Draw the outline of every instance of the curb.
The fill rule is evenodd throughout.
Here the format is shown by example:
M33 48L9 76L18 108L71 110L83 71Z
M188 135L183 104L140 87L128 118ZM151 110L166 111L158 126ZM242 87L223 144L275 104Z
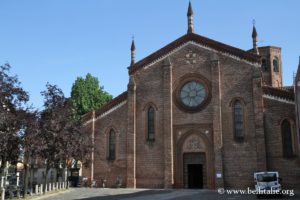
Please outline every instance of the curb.
M59 194L66 193L73 191L75 189L70 188L69 189L61 191L58 191L54 193L50 193L43 195L34 196L26 198L26 200L39 200L50 197L55 196Z

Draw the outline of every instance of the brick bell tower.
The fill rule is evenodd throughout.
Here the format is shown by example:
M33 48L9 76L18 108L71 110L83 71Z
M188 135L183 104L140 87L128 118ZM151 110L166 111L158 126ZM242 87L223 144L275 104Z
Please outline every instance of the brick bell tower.
M258 47L257 44L257 37L258 35L256 29L255 24L253 24L252 38L253 42L253 48L251 51L256 54L259 54L261 57L261 68L263 80L264 85L269 85L275 87L282 87L282 68L281 51L281 47L269 46Z

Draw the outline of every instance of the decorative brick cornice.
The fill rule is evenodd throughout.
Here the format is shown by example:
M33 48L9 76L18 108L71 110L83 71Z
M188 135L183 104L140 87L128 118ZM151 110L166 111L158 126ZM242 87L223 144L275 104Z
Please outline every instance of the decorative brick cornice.
M177 48L189 42L193 42L212 49L222 53L229 54L252 63L259 63L260 61L260 56L258 56L252 53L224 44L208 38L193 33L189 33L181 37L162 48L150 55L139 61L133 65L129 68L129 73L130 75L136 72L136 71L162 57Z
M282 89L285 90L289 91L290 92L294 92L294 86L283 86Z
M265 85L265 86L262 87L264 95L271 96L282 99L284 99L288 101L294 101L294 92L290 90L283 87L284 88L278 88L270 86Z
M92 110L91 112L89 112L85 114L81 117L81 119L83 123L84 124L89 123L89 122L92 118L93 114Z
M277 101L280 102L294 105L295 104L294 101L285 99L280 97L270 95L264 94L263 97L264 98Z
M125 103L127 99L127 92L128 91L124 92L110 101L106 104L100 108L96 110L95 111L95 119L99 118L100 117L104 115L102 114L108 113L113 109L121 104L123 105L124 101ZM92 121L92 112L89 112L82 116L82 120L85 125Z

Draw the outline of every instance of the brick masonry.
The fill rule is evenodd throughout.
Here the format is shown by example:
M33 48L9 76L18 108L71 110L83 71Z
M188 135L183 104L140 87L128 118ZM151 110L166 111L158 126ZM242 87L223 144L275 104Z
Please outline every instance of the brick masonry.
M116 184L117 179L121 177L123 187L168 188L172 187L181 188L185 187L186 180L183 153L200 153L204 157L205 187L212 189L220 187L233 188L239 188L254 187L253 173L257 171L278 170L284 181L284 186L292 188L299 187L300 170L299 157L290 160L282 159L282 147L280 127L280 120L288 117L291 121L295 121L295 109L293 103L287 103L277 100L270 100L263 97L263 81L259 63L247 61L224 52L210 49L194 43L189 43L163 57L157 56L157 60L153 63L145 64L145 67L131 73L126 103L101 118L95 120L94 180L100 181L104 177L107 181L107 186L112 187ZM186 110L178 105L176 93L182 83L189 78L202 80L206 84L209 97L201 109L194 112ZM232 104L236 99L240 100L243 106L244 128L245 137L242 142L235 140L233 130L233 109ZM147 110L150 105L155 108L155 141L147 141ZM117 133L116 160L107 160L108 131L113 128ZM199 138L201 149L190 151L185 148L190 137L195 137ZM89 177L90 169L86 168L83 173ZM278 75L271 80L281 81L281 76ZM91 119L85 128L91 129ZM272 86L274 81L270 82L270 78L266 78ZM244 57L248 52L243 52ZM216 174L222 175L218 178ZM276 50L276 55L280 56ZM264 73L263 77L268 77Z

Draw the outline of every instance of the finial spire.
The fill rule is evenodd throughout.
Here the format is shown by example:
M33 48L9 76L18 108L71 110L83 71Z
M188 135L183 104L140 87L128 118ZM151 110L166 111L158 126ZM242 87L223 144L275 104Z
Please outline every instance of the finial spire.
M187 33L194 33L194 29L193 16L193 12L191 3L189 0L188 13L187 11L188 23L188 29Z
M252 35L253 45L253 49L255 53L255 54L259 55L259 53L257 43L257 36L258 36L255 25L255 20L253 20L253 28Z
M135 50L136 48L135 47L134 36L132 36L131 52L131 67L135 62Z

